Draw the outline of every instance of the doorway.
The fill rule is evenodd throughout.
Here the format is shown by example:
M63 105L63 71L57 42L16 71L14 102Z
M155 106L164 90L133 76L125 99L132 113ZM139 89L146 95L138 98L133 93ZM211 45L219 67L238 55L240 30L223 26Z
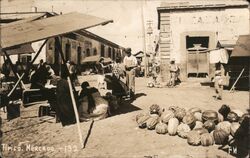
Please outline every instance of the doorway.
M66 44L65 47L65 57L66 61L70 61L70 56L71 58L70 54L71 56L71 45L70 44Z
M79 46L77 49L77 64L80 65L81 64L82 54L82 48Z
M104 57L105 55L105 47L102 43L101 45L101 57Z
M209 37L207 36L196 36L194 37L186 36L187 63L187 76L190 77L206 77L209 73L209 58L208 53L209 41Z

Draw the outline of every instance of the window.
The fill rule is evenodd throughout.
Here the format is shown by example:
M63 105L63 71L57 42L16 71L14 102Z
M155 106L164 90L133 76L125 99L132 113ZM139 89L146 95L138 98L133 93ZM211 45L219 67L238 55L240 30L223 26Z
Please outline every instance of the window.
M108 49L108 57L111 58L112 54L110 46Z
M93 55L97 55L97 49L95 47L93 50Z
M112 56L113 54L112 59L115 60L116 56L116 52L114 48L113 49L113 53Z
M90 56L90 49L88 47L86 50L86 55L87 57Z
M80 64L81 64L82 52L82 48L79 46L77 49L77 63Z
M104 57L105 55L105 47L102 43L101 48L101 57Z
M19 57L20 60L18 60L22 63L26 63L31 62L32 56L29 54L24 54L20 55L20 59Z
M186 36L186 49L193 48L195 44L196 45L199 45L200 43L200 47L203 47L208 48L209 44L209 37L200 37L202 36L198 37L194 37Z
M68 61L70 60L71 49L71 45L70 44L66 44L65 47L65 60Z

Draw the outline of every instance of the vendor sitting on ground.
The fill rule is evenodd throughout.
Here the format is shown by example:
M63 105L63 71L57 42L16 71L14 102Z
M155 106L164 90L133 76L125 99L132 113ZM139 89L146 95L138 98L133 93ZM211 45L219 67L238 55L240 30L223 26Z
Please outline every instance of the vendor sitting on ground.
M80 121L87 121L92 119L96 120L100 120L105 118L108 116L109 110L108 102L103 98L102 97L100 93L97 88L91 87L90 87L88 82L83 82L81 85L81 91L79 95L79 105L78 110Z

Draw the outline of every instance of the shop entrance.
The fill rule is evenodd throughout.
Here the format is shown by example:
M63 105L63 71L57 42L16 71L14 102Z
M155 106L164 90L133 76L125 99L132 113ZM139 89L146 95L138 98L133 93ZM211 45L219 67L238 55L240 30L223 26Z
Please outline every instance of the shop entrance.
M189 37L191 36L186 36L186 43L187 61L187 76L190 77L206 77L209 73L209 58L208 54L209 38L208 36L200 37L201 36Z

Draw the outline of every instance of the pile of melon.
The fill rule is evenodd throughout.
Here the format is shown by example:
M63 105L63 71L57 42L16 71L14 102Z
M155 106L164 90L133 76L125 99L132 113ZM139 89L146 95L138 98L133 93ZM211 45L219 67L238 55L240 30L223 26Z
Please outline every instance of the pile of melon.
M136 120L138 127L143 129L154 130L158 134L167 134L171 136L177 135L183 139L187 139L187 143L191 145L198 146L196 145L209 146L215 144L222 145L227 144L229 140L229 137L235 137L236 134L240 133L239 129L243 120L246 118L249 120L250 116L248 113L244 113L240 110L233 110L227 105L223 105L218 111L210 110L206 110L202 111L202 109L195 107L188 110L177 106L170 106L167 110L163 109L157 104L153 104L149 109L149 112L136 115Z

